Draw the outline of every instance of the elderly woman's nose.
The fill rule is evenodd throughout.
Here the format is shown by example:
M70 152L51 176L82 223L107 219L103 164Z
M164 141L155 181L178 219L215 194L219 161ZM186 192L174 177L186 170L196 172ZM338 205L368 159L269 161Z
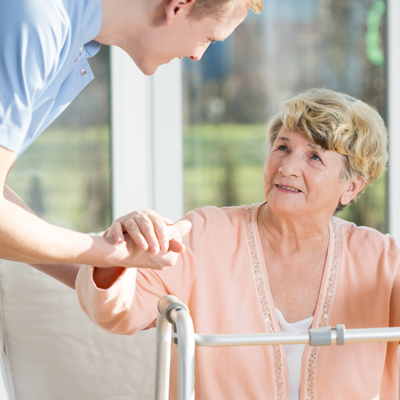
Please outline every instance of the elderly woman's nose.
M294 153L291 153L283 160L279 170L280 173L285 176L300 176L301 174L301 161L302 163L301 157L300 157Z

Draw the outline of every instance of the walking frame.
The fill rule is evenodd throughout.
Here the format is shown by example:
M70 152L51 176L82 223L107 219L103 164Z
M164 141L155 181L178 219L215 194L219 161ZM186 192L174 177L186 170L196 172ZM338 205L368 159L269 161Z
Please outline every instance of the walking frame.
M195 346L205 346L209 347L228 346L271 345L307 344L311 346L342 345L346 343L367 342L391 342L400 341L400 327L385 328L351 329L346 330L344 325L337 325L335 329L328 326L299 333L241 334L214 334L210 335L194 333L193 323L187 306L174 296L169 295L161 298L158 303L157 336L157 350L156 363L155 400L168 400L171 344L171 338L175 339L174 343L178 345L178 400L194 400L194 368ZM171 325L174 329L171 334Z

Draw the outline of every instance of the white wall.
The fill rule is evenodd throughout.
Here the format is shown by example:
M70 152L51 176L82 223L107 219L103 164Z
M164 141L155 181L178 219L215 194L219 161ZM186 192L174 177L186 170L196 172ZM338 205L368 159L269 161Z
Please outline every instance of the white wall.
M167 65L160 67L156 74L150 77L143 75L126 53L114 46L111 50L112 156L112 172L113 212L114 218L138 209L151 208L174 221L183 216L182 120L181 79L181 60L175 60Z

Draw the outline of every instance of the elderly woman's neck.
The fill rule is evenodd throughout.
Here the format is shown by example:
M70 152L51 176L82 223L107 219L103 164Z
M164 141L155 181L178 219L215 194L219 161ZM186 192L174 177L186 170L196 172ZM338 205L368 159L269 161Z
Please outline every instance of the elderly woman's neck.
M258 224L261 240L266 240L276 251L291 252L303 252L305 253L312 252L317 248L328 245L329 239L329 217L323 216L316 218L311 218L307 215L283 215L276 212L269 207L267 203L260 208L258 216Z

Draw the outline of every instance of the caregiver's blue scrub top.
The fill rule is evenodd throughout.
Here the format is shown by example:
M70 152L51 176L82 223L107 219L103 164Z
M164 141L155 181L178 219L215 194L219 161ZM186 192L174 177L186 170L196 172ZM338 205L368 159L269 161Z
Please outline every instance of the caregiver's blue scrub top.
M19 154L23 152L32 142L70 103L85 86L94 78L87 59L98 52L100 44L92 40L99 34L102 21L102 0L0 0L0 145Z

